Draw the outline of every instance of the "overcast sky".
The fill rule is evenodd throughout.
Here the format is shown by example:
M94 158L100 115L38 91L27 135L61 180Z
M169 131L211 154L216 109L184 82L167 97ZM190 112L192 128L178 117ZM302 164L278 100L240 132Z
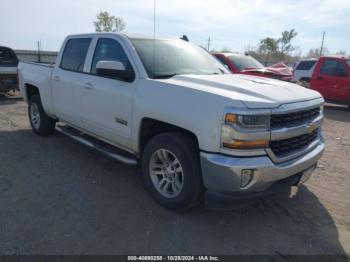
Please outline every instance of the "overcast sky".
M248 46L255 47L261 39L268 36L277 38L283 30L296 29L298 35L294 43L304 54L311 48L319 48L321 44L322 32L326 32L325 46L333 53L339 50L343 50L350 54L350 0L334 0L330 1L312 0L307 1L247 0L238 1L230 0L157 0L157 34L163 36L178 37L185 33L194 42L201 45L205 45L209 36L212 40L212 47L216 49L228 48L234 51L243 52ZM127 23L127 33L153 34L153 0L1 0L0 29L0 45L5 45L17 49L35 49L37 40L41 40L43 49L48 50L58 50L64 37L69 34L93 32L94 28L93 23L99 11L107 11L114 15L122 17Z

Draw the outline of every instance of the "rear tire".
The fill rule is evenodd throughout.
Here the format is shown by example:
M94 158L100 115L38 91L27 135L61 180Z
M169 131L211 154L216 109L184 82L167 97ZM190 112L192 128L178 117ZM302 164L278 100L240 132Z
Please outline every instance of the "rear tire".
M39 95L34 95L29 99L28 110L29 120L33 131L37 134L41 136L47 136L53 134L55 129L56 120L48 116L45 112L42 105L41 100Z
M199 159L199 153L197 145L190 136L180 133L165 133L156 136L149 141L143 153L142 160L142 165L143 177L146 187L154 199L161 205L166 208L174 210L187 210L199 204L203 198L203 189Z

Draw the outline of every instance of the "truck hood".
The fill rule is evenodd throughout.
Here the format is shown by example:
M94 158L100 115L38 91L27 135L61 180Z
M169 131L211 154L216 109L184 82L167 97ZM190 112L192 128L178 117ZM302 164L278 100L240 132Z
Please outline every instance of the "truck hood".
M280 106L282 104L298 102L321 98L321 95L317 92L291 83L268 78L236 74L224 74L220 75L181 75L175 76L169 79L155 80L168 84L191 88L197 90L211 93L235 100L239 100L249 108L272 108Z

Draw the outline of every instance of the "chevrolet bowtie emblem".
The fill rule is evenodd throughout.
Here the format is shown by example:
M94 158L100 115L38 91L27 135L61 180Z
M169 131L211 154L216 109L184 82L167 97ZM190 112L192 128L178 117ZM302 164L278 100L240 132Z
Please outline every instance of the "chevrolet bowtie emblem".
M308 133L310 134L315 130L318 128L315 124L310 124L307 129Z

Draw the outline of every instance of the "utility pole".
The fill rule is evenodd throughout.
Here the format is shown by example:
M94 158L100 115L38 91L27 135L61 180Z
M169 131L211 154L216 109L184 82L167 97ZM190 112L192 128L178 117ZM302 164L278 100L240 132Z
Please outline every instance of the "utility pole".
M41 43L40 39L37 43L38 49L38 62L41 63Z
M210 52L210 49L211 39L209 35L207 46L207 51Z
M325 32L323 32L322 42L320 52L320 58L322 55L324 46Z

